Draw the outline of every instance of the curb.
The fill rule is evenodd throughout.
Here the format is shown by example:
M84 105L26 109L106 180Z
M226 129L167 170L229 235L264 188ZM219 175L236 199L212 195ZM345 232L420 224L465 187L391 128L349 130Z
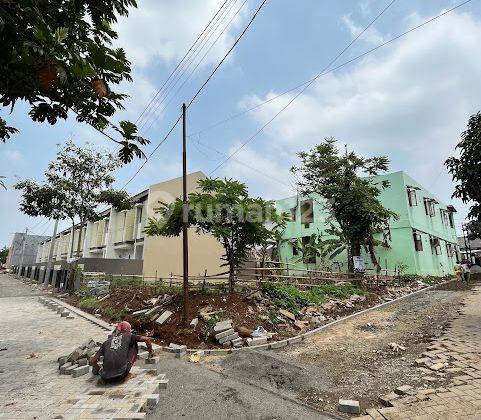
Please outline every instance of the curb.
M401 301L415 296L421 293L432 290L438 287L455 281L457 279L453 279L421 289L400 297L391 301L388 301L338 319L314 329L293 337L287 339L259 345L255 346L225 349L188 349L185 351L189 354L201 352L205 355L226 355L237 351L258 350L272 350L282 348L290 345L299 343L308 337L315 334L360 315L386 307ZM78 315L99 326L105 330L110 331L114 328L114 325L108 323L89 314L58 299L53 297L48 297L57 303L62 305ZM176 354L177 350L164 346L160 346L158 350Z

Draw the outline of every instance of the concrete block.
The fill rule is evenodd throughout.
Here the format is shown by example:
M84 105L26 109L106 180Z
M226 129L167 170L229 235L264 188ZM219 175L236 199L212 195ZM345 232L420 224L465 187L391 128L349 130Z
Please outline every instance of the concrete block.
M64 372L65 374L70 375L74 372L73 371L79 367L78 364L74 364L71 366L66 368Z
M82 365L84 366L80 366L72 370L72 377L78 377L86 374L89 373L90 369L90 366L88 365Z
M222 344L235 339L239 338L239 334L236 332L232 334L224 337L220 339L219 340L219 344Z
M214 327L214 332L221 332L232 328L232 320L225 320L227 321L222 321L217 323Z
M146 364L158 364L160 360L160 357L158 356L154 356L156 357L149 358L148 357L145 361Z
M76 317L71 314L70 314L66 316L67 317L65 318L70 320L71 319L76 319L74 318Z
M187 355L187 350L185 349L181 349L180 351L176 351L175 353L175 357L180 359L181 358Z
M271 349L283 348L284 347L288 345L287 341L285 340L280 341L272 342L270 345Z
M185 345L175 345L175 347L171 347L175 353L179 353L186 352L187 350L187 346Z
M67 310L63 310L61 313L61 317L65 317L66 318L69 314L70 316L70 312Z
M167 379L163 379L158 382L158 386L159 390L163 390L167 389L167 387L169 380Z
M163 312L154 322L160 325L164 324L173 314L172 312L167 310L168 311Z
M218 340L219 340L227 336L231 335L235 333L234 329L231 328L231 329L226 330L219 333L215 335L215 339Z
M73 364L71 362L67 362L63 364L64 365L59 366L60 374L65 374L66 369L72 366Z
M239 337L239 338L232 340L232 344L236 347L242 347L244 343L244 342L243 338Z
M196 327L198 324L199 320L198 318L194 318L190 323L190 327L195 328L196 328Z
M149 354L148 351L142 351L138 353L138 358L141 359L145 360L145 359L149 358Z
M247 339L248 346L253 346L265 344L267 343L267 337L255 337L257 338Z
M289 338L288 341L289 344L293 344L298 343L302 341L302 337L298 336L298 337Z
M64 356L62 356L57 359L57 360L59 364L59 368L66 363L67 363L68 355Z
M145 314L150 310L148 309L142 309L144 310L139 310L132 313L132 316L139 316L143 314Z
M147 405L149 408L153 408L158 404L159 400L159 394L146 394L148 395L143 395L142 398L146 398L147 400Z
M79 366L85 366L89 364L89 360L86 358L81 358L83 359L79 359L77 362Z
M58 306L56 309L57 313L61 314L64 310L64 307L62 306Z
M338 406L338 410L345 413L356 414L360 414L361 411L359 401L351 400L344 400L340 399L339 402Z

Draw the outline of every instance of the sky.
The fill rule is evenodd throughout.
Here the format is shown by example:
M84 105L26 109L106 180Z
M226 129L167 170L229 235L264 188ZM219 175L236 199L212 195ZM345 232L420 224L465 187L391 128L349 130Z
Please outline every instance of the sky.
M469 206L451 197L454 185L442 162L452 155L470 116L480 110L481 85L478 78L481 73L481 1L474 0L437 20L358 59L353 59L461 2L453 0L396 0L385 12L329 69L348 63L321 76L304 91L295 90L278 98L272 99L319 74L392 0L268 0L247 33L189 109L187 121L189 173L200 170L211 176L234 178L246 183L251 195L277 200L295 194L295 179L288 169L299 162L296 153L310 148L331 136L364 157L386 155L390 160L390 171L404 170L446 203L452 203L458 211L457 224L462 224ZM223 18L206 36L210 43L195 50L196 58L162 104L156 101L142 114L155 94L225 0L138 0L138 9L132 9L128 18L121 18L115 27L119 34L116 44L125 48L132 65L133 83L123 83L117 90L130 94L124 110L116 114L114 120L130 119L138 122L142 134L152 142L145 149L147 155L154 149L178 116L183 102L188 102L246 25L262 0L228 0ZM20 194L11 187L18 179L28 178L41 182L49 161L55 158L58 146L71 138L79 144L89 142L106 151L116 151L113 143L87 126L76 122L73 116L53 126L30 121L27 104L19 103L13 111L0 108L0 114L21 131L0 147L0 175L6 175L7 191L0 190L0 246L10 243L12 234L28 227L32 233L50 235L54 222L24 216L18 209ZM127 187L128 192L134 194L155 183L182 175L181 130L178 126ZM138 159L116 171L116 186L120 188L136 171L142 162ZM218 168L226 156L238 150L235 156ZM289 106L261 130L290 101Z

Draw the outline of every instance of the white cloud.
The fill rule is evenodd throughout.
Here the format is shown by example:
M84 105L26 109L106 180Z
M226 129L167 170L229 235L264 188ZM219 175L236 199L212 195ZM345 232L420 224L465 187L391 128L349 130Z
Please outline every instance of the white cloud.
M481 59L479 48L481 41L481 23L467 13L453 13L386 48L343 71L320 78L310 89L303 94L264 131L269 141L269 148L274 148L274 155L281 154L294 156L297 151L309 148L328 136L333 136L361 154L386 154L392 159L392 170L404 170L428 186L436 181L434 192L438 192L443 200L449 201L452 187L447 174L443 174L435 181L445 159L454 152L454 147L466 125L469 115L479 110ZM270 119L292 96L262 106L252 116L260 124ZM274 96L278 92L272 92L265 97L253 95L239 102L244 106L251 106ZM410 21L419 21L421 17L411 16Z
M116 27L119 34L119 44L124 47L130 60L140 67L144 67L159 59L165 62L172 62L181 59L185 53L224 1L216 0L199 0L171 1L144 0L139 2L138 8L131 10L128 18L121 18ZM218 15L218 19L213 21L214 30L205 34L205 39L214 40L240 6L240 2L234 1L226 3L226 8ZM207 63L215 62L230 43L232 39L228 29L221 37L207 58ZM233 20L233 26L239 23L241 13ZM199 56L203 55L202 51Z
M353 37L357 36L364 30L364 26L359 25L354 22L352 18L350 13L341 16L341 21L349 31ZM368 42L368 43L376 45L381 43L385 40L377 29L373 27L371 27L361 36L361 40Z
M267 199L276 199L296 194L295 184L293 177L280 162L267 155L258 152L248 147L244 147L241 151L226 163L222 170L223 174L227 177L241 180L253 186L250 195L261 195ZM230 155L240 147L241 143L236 143L230 147L227 155Z

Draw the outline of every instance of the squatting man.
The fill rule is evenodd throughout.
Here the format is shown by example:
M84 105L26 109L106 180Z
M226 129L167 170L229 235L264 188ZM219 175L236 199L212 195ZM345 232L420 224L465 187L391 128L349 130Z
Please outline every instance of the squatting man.
M100 374L100 383L117 383L126 379L131 369L137 358L139 342L145 342L149 353L150 357L154 357L151 338L132 334L130 322L123 321L118 324L113 332L102 345L95 355L91 357L90 362L94 374ZM102 367L97 363L102 355L103 359Z

